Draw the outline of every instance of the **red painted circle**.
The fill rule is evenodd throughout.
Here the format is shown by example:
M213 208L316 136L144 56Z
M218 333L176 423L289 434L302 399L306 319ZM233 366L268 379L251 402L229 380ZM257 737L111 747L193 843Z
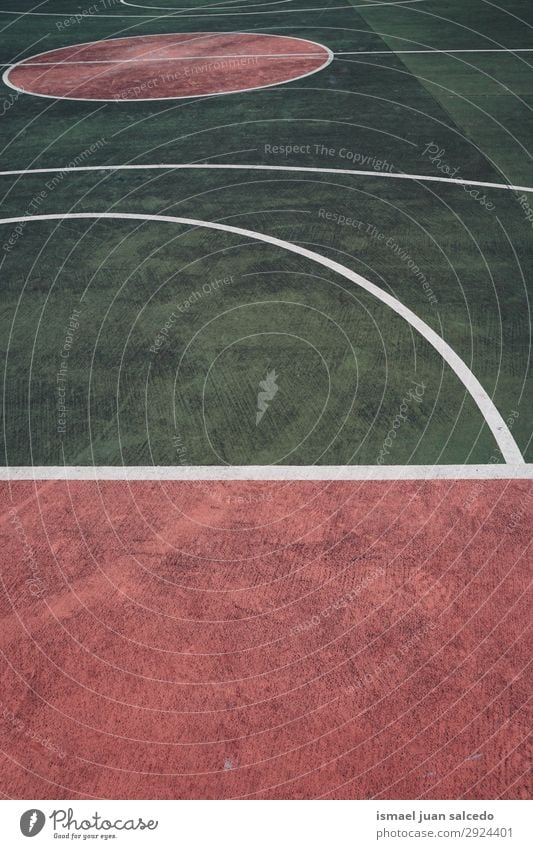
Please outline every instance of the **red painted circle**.
M28 58L8 70L4 80L14 88L28 93L57 98L97 100L137 100L186 97L245 91L291 81L318 71L330 62L333 54L324 46L298 38L264 34L228 33L188 33L111 39L66 47Z

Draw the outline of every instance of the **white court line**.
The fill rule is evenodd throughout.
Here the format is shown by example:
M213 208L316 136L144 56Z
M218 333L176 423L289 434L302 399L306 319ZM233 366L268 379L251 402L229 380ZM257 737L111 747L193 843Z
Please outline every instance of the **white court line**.
M309 259L336 273L367 291L403 318L426 339L454 372L478 407L498 446L506 464L517 465L524 463L520 450L506 423L497 409L492 399L472 372L451 346L417 315L396 298L359 274L331 259L299 245L262 233L221 223L175 216L147 214L106 212L96 213L82 213L48 214L19 216L0 219L0 224L15 224L33 221L94 220L126 220L162 222L216 230L267 243Z
M315 11L349 10L357 8L369 8L377 6L400 6L422 2L426 0L383 0L383 2L373 2L354 5L332 6L307 8L287 9L264 10L252 12L241 11L238 9L235 11L229 10L221 12L198 12L194 14L180 14L179 10L174 10L173 15L185 18L192 17L196 18L201 17L251 15L282 14L297 13ZM120 0L121 5L129 7L147 9L162 10L167 12L172 11L169 7L149 6L127 2L127 0ZM158 15L154 18L166 17Z
M99 60L84 59L71 61L59 59L55 61L43 62L36 62L21 60L16 63L8 63L0 64L0 67L34 67L83 65L116 64L141 64L147 62L171 62L197 60L202 61L216 59L241 59L245 58L260 59L299 58L299 59L322 58L328 48L324 47L320 52L312 53L285 53L275 54L271 53L259 54L226 54L195 56L158 57L144 57L121 59L112 58ZM39 55L45 55L49 52L56 52L51 50ZM154 49L163 49L159 47Z
M221 35L233 35L283 39L302 42L321 49L320 56L326 56L322 64L304 73L270 83L232 90L212 91L206 93L142 98L130 97L123 97L87 98L80 96L54 95L31 91L19 87L9 79L11 72L24 66L28 63L23 59L8 67L4 72L1 79L7 86L16 91L31 96L40 97L57 101L66 100L81 102L109 102L113 103L132 102L138 103L142 102L193 99L246 93L271 88L305 79L325 69L333 61L334 55L329 48L317 42L296 36L278 35L273 36L266 33L231 32L227 33L222 31L207 34L215 38ZM120 42L130 42L134 40L150 38L155 36L137 35L110 39L106 40L114 45ZM56 49L60 51L64 51L74 47L78 48L99 43L92 40ZM27 58L37 59L50 53L50 49ZM126 93L136 86L131 84L128 89L120 93ZM75 84L71 90L75 91L77 87ZM61 61L52 64L62 65ZM184 43L197 39L193 38ZM103 64L110 64L106 60Z
M218 0L218 2L207 4L200 8L201 12L206 9L208 13L211 8L219 8L224 12L229 12L244 10L251 8L269 6L284 5L288 3L294 2L294 0L264 0L261 2L250 3L245 0ZM197 11L198 7L190 7L180 8L169 6L163 6L165 7L140 5L123 2L121 1L121 5L132 6L139 8L161 10L174 13L177 17L183 12L190 12ZM233 7L230 9L226 7Z
M504 464L471 465L323 466L157 466L28 466L0 467L0 481L27 481L62 480L99 481L103 480L134 481L191 481L206 480L229 481L337 481L455 480L510 480L533 480L533 464L522 464L515 466Z
M141 64L145 62L171 62L195 60L234 59L248 58L253 59L271 59L290 58L301 59L318 58L323 55L323 51L317 53L236 54L224 54L192 56L160 57L142 57L126 59L79 60L71 61L58 60L51 62L33 62L22 59L17 62L1 63L0 67L29 67L77 65L120 64ZM332 53L333 57L366 55L428 54L485 53L524 53L533 52L533 48L507 48L503 49L462 49L458 50L448 49L421 50L353 51Z
M367 51L335 52L334 56L379 55L414 54L447 54L470 53L516 53L533 52L533 48L497 48L475 49L471 48L457 49L433 49L411 50L396 50L374 51Z
M448 178L430 175L417 175L393 172L386 172L351 169L325 168L324 167L241 164L195 163L177 163L173 164L137 164L58 167L48 168L6 170L0 171L0 176L22 176L36 174L103 171L140 170L179 170L183 169L246 170L315 173L321 173L339 175L367 176L381 178L402 179L423 182L437 182L523 192L533 192L533 187L515 185L455 178Z
M368 3L351 6L332 6L317 8L260 11L254 12L242 12L238 10L234 12L191 14L180 14L179 10L165 15L128 14L70 13L61 13L6 10L0 10L0 14L15 15L20 17L29 16L37 16L58 17L66 20L77 15L83 18L118 18L125 20L140 18L156 21L163 18L205 18L218 16L257 15L331 11L335 10L394 5L398 6L427 1L425 0L401 0L401 2L388 2ZM123 2L122 5L130 5Z

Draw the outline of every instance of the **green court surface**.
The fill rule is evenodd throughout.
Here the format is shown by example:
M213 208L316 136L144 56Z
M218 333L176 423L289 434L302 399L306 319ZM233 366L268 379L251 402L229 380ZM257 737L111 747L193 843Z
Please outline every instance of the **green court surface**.
M485 464L505 461L490 423L444 354L400 313L329 266L252 236L169 221L120 219L120 214L178 217L238 228L304 248L357 273L405 306L451 348L484 389L527 462L531 462L530 292L533 194L506 186L533 187L533 171L525 140L531 127L532 52L511 53L510 48L527 48L523 18L533 20L530 4L512 0L501 11L480 0L447 3L446 21L434 2L376 6L303 0L240 15L210 11L165 13L111 3L73 23L64 24L85 6L56 0L35 7L20 0L15 8L43 14L1 16L4 65L56 47L129 35L231 31L264 32L310 39L334 51L333 63L315 75L273 88L230 95L128 103L55 100L19 93L3 85L2 218L1 236L2 340L5 347L3 465L326 465ZM499 50L445 55L436 50ZM162 168L188 164L235 167ZM32 220L45 215L64 216L63 220Z

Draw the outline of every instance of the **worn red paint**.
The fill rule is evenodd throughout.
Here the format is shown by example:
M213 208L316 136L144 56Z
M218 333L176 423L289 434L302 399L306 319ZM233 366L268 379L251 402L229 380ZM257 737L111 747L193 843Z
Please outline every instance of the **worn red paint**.
M172 34L110 39L62 48L27 58L8 72L7 80L10 85L25 92L59 98L99 100L138 100L200 96L244 91L290 81L317 71L329 62L331 55L327 48L313 42L297 38L257 33L179 33Z
M533 517L528 481L257 483L52 482L2 484L2 678L0 787L12 798L314 798L320 796L348 798L521 798L527 794L527 665L531 656L527 553Z

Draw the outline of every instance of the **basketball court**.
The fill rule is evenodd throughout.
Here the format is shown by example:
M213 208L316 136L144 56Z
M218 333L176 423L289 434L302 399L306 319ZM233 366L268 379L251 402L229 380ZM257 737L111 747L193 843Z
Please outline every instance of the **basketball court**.
M318 0L155 2L13 1L0 12L3 56L0 269L3 295L2 613L0 734L3 796L27 799L522 799L529 788L533 476L530 294L533 220L531 8L520 0L499 8L482 0L448 0L446 14L431 0L362 3Z

